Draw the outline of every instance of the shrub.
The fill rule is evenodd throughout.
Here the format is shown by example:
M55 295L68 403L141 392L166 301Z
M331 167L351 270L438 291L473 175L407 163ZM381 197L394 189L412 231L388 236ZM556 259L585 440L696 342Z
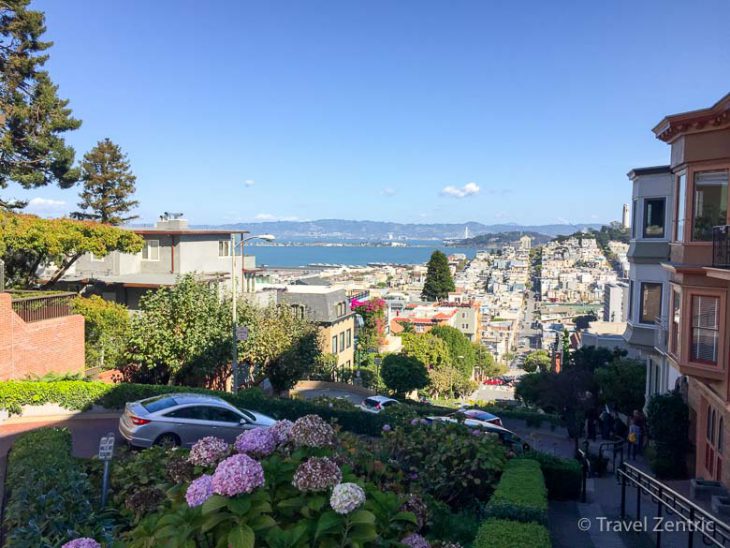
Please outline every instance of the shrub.
M650 462L652 469L659 478L683 478L686 474L686 456L689 444L687 432L689 428L689 410L679 394L675 393L654 396L649 402L647 410L647 423L650 436L653 438L655 450ZM700 428L705 426L700 424Z
M480 528L473 544L474 548L552 548L549 532L544 526L534 523L526 523L490 518Z
M539 463L533 460L525 459L516 459L509 462L492 497L487 506L487 512L490 517L520 521L531 521L547 524L547 492Z
M428 385L429 381L427 371L423 363L418 359L407 356L395 354L389 354L383 361L381 372L382 379L386 386L397 394L402 395L417 389L423 388Z
M6 483L6 502L3 525L7 533L6 543L10 546L59 546L65 542L80 537L92 537L98 539L108 535L109 524L94 511L96 505L92 503L92 490L90 482L80 465L71 455L71 435L67 429L43 428L23 434L16 439L9 454Z
M545 453L534 451L526 454L521 458L525 458L537 461L540 465L541 470L543 474L548 494L548 498L554 500L577 500L580 495L582 475L582 468L579 462L574 459L564 459Z

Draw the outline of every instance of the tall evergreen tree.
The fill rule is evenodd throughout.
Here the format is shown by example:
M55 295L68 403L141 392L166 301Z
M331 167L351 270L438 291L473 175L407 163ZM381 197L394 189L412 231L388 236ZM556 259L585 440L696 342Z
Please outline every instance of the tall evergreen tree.
M70 188L79 179L79 170L73 167L75 153L72 147L68 146L61 135L80 126L81 122L72 117L67 100L58 97L56 87L43 67L49 56L42 53L53 44L40 40L46 29L44 13L27 9L30 0L0 0L0 189L6 188L13 181L28 189L56 183L63 188ZM25 206L25 202L0 199L0 208L21 208Z
M126 215L129 211L138 205L138 201L130 199L135 191L136 176L131 172L129 161L119 146L107 138L101 141L85 155L81 164L82 177L84 188L80 194L81 200L77 206L82 210L71 214L78 219L87 219L113 225L120 225L137 218L137 215Z
M455 291L455 285L449 267L447 257L443 252L436 250L432 254L427 266L427 273L424 287L421 294L423 299L433 301L447 298L449 292Z

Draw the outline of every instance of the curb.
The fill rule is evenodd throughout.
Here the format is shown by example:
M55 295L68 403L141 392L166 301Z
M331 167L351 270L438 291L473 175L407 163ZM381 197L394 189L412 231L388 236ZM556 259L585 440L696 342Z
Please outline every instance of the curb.
M86 420L117 419L122 415L122 411L114 412L71 412L67 414L42 415L24 416L12 416L0 422L0 430L4 426L9 425L28 424L46 422L57 422Z

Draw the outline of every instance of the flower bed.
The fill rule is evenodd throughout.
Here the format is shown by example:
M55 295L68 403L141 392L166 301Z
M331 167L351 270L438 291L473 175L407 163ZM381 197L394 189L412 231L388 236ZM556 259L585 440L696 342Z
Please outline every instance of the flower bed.
M20 414L23 405L40 405L48 403L55 403L67 409L83 411L95 405L110 409L122 409L126 403L165 393L190 392L218 396L239 407L250 408L278 419L287 419L294 420L305 415L315 413L329 420L335 420L344 429L360 434L379 436L387 419L377 415L364 413L357 409L350 410L318 405L306 401L266 398L261 391L254 389L241 392L236 394L190 387L135 384L130 383L110 384L93 381L65 381L49 382L27 381L0 381L0 409L8 410L12 414Z
M539 463L533 460L525 459L516 459L509 462L492 497L487 505L487 514L491 517L527 522L531 521L547 524L547 492Z
M552 548L549 531L542 525L535 523L527 523L491 518L482 525L473 544L474 548Z
M6 534L6 546L57 546L76 537L92 536L99 538L107 534L104 530L110 523L94 512L97 506L89 479L82 469L79 462L71 456L71 435L67 429L44 428L20 435L15 441L9 454L6 482L6 501L3 524Z

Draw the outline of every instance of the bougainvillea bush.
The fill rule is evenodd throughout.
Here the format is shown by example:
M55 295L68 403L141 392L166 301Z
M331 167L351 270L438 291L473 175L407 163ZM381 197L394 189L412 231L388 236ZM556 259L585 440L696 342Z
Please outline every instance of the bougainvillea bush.
M168 499L163 508L144 517L122 540L128 546L270 547L411 546L446 546L450 539L428 540L428 507L417 493L408 492L407 485L395 491L384 491L366 475L356 474L354 461L363 457L352 453L352 444L343 443L340 435L320 417L310 414L292 423L280 422L267 431L243 433L225 452L217 441L202 440L198 443L206 447L193 447L189 457L194 461L195 477L168 490ZM213 454L216 458L198 459L199 454Z

